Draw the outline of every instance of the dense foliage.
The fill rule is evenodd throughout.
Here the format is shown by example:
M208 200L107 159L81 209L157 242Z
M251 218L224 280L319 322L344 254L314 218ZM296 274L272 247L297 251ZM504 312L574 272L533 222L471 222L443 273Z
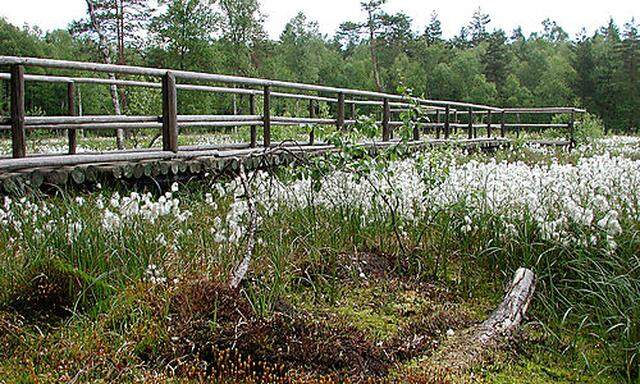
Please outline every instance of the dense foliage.
M117 0L114 8L111 0L92 0L96 24L89 18L73 22L68 29L46 32L30 27L18 28L0 18L0 54L48 57L62 59L105 61L105 47L111 62L263 77L338 86L395 91L402 83L412 87L414 93L441 99L455 99L504 106L533 106L572 105L585 107L604 121L609 131L639 127L637 111L640 106L640 39L637 22L632 19L621 28L612 21L590 36L584 32L572 39L556 22L545 20L541 31L525 36L519 28L511 32L490 29L490 17L478 9L457 37L447 40L442 37L441 22L435 12L430 20L413 20L404 13L388 14L383 10L385 1L374 0L363 3L363 12L368 16L365 23L344 22L334 36L322 35L317 24L301 13L290 20L277 40L268 39L263 28L264 19L257 0L164 0L156 11L144 0ZM63 114L64 87L39 83L28 88L28 109L32 113ZM190 93L179 101L183 113L227 113L243 105L235 98ZM119 95L125 113L157 113L157 91L129 89ZM111 112L114 107L105 87L82 86L82 107L87 114ZM0 97L0 111L6 115L8 86L4 84L4 97ZM427 24L423 31L414 31L412 26Z

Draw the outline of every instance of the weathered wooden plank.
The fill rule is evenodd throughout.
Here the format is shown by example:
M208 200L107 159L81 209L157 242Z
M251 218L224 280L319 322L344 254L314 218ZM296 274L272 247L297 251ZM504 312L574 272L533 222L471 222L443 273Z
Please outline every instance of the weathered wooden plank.
M75 86L73 82L67 83L67 112L69 116L76 116L75 99ZM77 131L74 127L67 130L68 140L68 154L77 154Z
M263 145L266 149L271 146L271 90L269 86L264 86L263 105Z
M162 100L163 122L163 148L165 151L178 152L178 131L177 94L175 76L172 72L168 72L163 76L162 85Z
M315 106L314 100L310 100L309 105L309 118L311 119L315 119L316 115ZM313 145L315 140L315 129L312 125L310 128L309 137L309 145Z
M390 122L391 115L390 108L389 99L385 98L383 101L383 106L382 129L382 141L385 142L389 141L391 139Z
M26 156L26 142L25 119L25 95L24 72L24 67L21 65L13 65L11 69L11 113L12 141L13 157L16 158L22 158Z
M345 125L345 97L344 93L340 92L338 95L337 109L336 124L337 128L339 131L344 129Z
M450 107L446 105L445 110L445 121L444 134L444 138L448 140L450 136L451 132L451 123L450 118L451 120L451 114Z
M255 148L257 144L257 126L258 125L254 124L250 126L250 146L251 148ZM256 95L252 93L249 97L249 112L252 116L256 114L256 106L255 101Z
M473 133L474 127L474 121L473 110L469 109L468 114L469 112L468 121L468 136L467 134L468 139L472 139L473 137L474 131Z

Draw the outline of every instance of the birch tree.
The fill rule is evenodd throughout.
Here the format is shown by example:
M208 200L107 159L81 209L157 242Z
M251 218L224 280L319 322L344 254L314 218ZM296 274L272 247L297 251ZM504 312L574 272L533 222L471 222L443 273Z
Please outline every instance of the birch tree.
M84 35L93 40L97 47L103 63L113 65L115 56L117 64L123 65L127 64L127 56L126 51L128 47L141 48L143 39L141 36L147 25L151 14L151 8L147 0L85 0L87 7L87 18L73 23L71 29L74 33ZM117 85L113 84L109 88L115 115L122 115L126 107L126 96L123 90L119 91ZM117 129L116 134L116 141L118 149L123 149L125 138L123 129ZM112 80L116 80L115 73L109 73L108 77Z

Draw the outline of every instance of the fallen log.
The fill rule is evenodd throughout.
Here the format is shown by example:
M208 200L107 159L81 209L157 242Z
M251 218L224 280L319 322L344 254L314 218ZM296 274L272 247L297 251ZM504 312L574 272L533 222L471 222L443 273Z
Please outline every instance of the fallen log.
M517 272L502 302L487 320L478 325L451 336L447 339L436 353L419 365L432 375L451 375L462 374L481 364L491 357L494 352L504 345L504 342L516 333L524 318L533 297L536 281L534 273L530 269L520 268Z
M516 273L513 281L503 301L490 317L478 327L476 339L485 347L497 341L502 337L509 337L517 330L525 316L527 310L533 297L536 282L534 273L530 269L520 268Z

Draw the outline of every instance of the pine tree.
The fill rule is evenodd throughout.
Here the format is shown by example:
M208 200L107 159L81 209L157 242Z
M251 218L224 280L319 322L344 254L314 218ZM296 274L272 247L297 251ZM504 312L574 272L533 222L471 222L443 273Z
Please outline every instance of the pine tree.
M482 57L482 62L485 67L485 74L487 79L499 86L502 86L507 76L508 65L510 60L506 34L503 30L497 30L487 38L488 46Z
M593 93L596 87L595 78L595 65L592 39L587 36L584 28L580 34L577 41L573 47L574 54L572 64L576 74L573 86L576 93L585 107L590 110L594 108L593 99Z
M624 78L626 107L624 111L628 119L628 124L627 128L633 127L637 129L640 125L640 117L637 111L640 110L640 36L638 30L638 25L633 18L628 22L624 26L622 37L623 36L620 46L621 71Z
M424 37L426 41L428 46L434 45L442 41L442 32L441 23L437 12L433 11L431 15L430 21L425 30Z
M543 39L552 42L556 43L566 41L569 37L567 33L554 21L548 18L542 22L543 28Z
M456 48L462 49L466 49L470 47L469 34L467 27L461 27L461 29L458 35L454 37L451 41L451 45Z
M474 13L468 29L470 34L472 46L477 46L489 37L489 33L486 28L491 21L490 15L483 13L481 8L478 8Z
M382 86L380 72L378 63L377 40L377 35L378 31L381 26L381 19L384 14L381 8L385 4L387 0L369 0L361 2L361 8L367 13L367 20L364 26L367 30L369 35L369 42L370 52L373 69L374 80L378 91L382 91Z
M610 17L608 24L600 29L599 33L604 36L607 42L614 45L620 43L620 34L619 29L614 20Z

